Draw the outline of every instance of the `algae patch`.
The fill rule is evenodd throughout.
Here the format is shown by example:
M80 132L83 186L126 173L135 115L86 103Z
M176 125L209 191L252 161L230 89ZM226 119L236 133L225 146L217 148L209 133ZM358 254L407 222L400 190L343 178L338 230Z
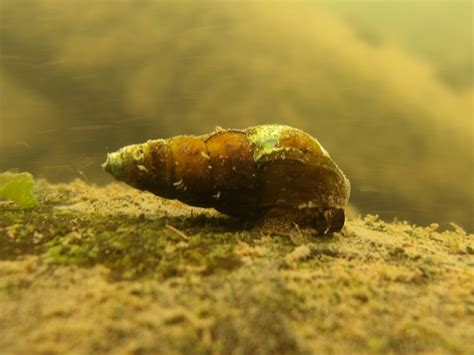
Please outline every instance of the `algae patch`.
M38 202L33 193L33 188L35 182L33 176L29 173L19 173L5 172L0 174L0 199L5 198L13 201L22 208L32 208L37 206Z

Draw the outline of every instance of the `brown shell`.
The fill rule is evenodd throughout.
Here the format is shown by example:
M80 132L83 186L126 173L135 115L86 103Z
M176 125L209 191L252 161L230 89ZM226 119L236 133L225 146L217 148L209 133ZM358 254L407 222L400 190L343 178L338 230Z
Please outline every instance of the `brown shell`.
M145 143L127 146L114 153L109 154L104 168L116 178L138 188L166 198L174 198L193 206L212 207L228 215L244 217L260 217L265 215L290 216L293 222L313 227L323 234L341 229L344 223L344 210L350 194L350 185L348 180L315 138L297 129L280 125L264 125L241 130L219 130L203 136L178 136L168 139L151 140Z

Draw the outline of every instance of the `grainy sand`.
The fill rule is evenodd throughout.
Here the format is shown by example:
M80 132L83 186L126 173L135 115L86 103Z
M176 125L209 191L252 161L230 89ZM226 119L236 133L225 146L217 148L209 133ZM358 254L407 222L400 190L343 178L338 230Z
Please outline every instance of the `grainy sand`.
M473 354L474 347L474 238L455 226L450 231L439 231L436 225L417 227L401 222L386 223L373 216L350 219L341 233L322 238L297 230L287 235L270 235L208 210L192 208L131 189L119 184L97 187L78 181L62 185L51 185L43 181L36 187L42 207L31 211L22 211L11 203L1 202L0 208L0 354L61 354L112 353L116 354L195 353L250 354L319 353L440 353Z

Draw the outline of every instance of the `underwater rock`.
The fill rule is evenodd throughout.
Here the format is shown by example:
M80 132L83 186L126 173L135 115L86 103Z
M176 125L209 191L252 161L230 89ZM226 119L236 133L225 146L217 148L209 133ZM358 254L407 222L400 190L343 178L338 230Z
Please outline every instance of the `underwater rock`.
M139 189L148 191L165 198L176 199L193 206L214 208L226 215L259 219L274 218L316 229L321 235L338 231L343 227L345 218L344 211L350 195L350 182L317 140L301 130L282 125L260 125L243 130L231 129L219 129L209 134L198 136L183 135L165 139L150 140L145 143L126 146L117 151L109 154L103 168L117 179Z

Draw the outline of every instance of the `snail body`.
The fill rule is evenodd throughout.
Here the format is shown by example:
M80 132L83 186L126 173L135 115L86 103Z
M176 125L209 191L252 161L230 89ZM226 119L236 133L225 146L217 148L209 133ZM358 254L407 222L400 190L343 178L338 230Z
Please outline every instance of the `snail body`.
M149 140L145 143L126 146L113 153L109 153L103 167L117 179L139 189L148 191L162 197L176 199L193 206L212 207L221 212L233 216L256 218L267 216L288 216L292 222L315 228L322 234L341 230L344 223L344 209L350 196L350 183L317 140L301 130L281 125L260 125L243 130L229 129L219 129L211 133L199 136L182 135L166 139Z

